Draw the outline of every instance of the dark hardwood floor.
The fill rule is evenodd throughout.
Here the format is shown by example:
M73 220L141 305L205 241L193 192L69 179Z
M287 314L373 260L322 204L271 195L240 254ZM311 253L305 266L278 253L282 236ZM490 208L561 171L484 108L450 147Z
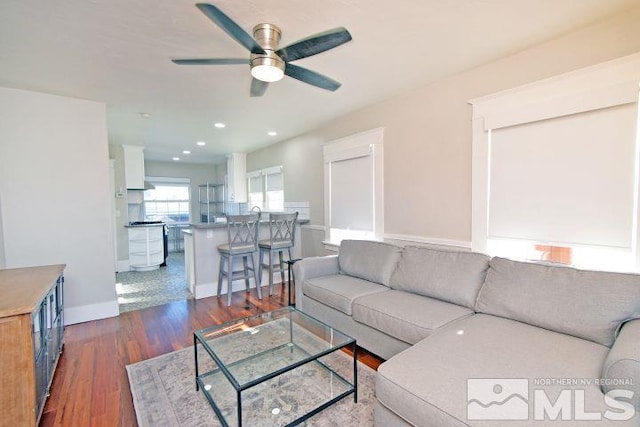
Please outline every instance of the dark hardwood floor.
M124 313L117 317L68 326L65 331L64 347L51 388L51 394L47 402L39 426L137 426L136 419L125 366L189 346L193 344L193 331L230 320L280 308L287 305L286 286L274 286L274 294L269 298L264 291L264 299L260 301L254 291L248 295L244 292L234 293L231 307L226 307L226 298L210 298L175 302L152 308ZM376 370L382 360L364 350L359 352L359 360Z

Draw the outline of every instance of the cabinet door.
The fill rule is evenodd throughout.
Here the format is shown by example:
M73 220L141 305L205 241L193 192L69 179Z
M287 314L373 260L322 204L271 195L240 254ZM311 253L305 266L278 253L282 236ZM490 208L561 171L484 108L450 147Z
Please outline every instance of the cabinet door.
M127 189L144 189L144 179L145 175L144 168L144 160L143 151L144 147L138 146L129 146L123 145L125 170L125 181Z
M47 344L47 356L48 360L47 364L47 368L49 375L53 375L54 366L58 355L59 354L57 346L59 338L58 336L59 332L57 327L58 309L57 297L54 286L51 290L48 296L48 313L50 317L50 321L48 325Z
M34 322L33 326L34 332L34 346L37 342L38 349L35 353L35 360L34 364L35 372L35 394L36 398L35 405L35 413L39 414L42 406L46 398L48 385L48 365L46 333L47 327L48 298L45 298L34 313Z
M57 318L56 327L58 331L58 336L57 349L59 354L62 350L64 329L64 294L63 290L64 286L64 278L62 275L58 280L55 289L57 296L57 301L58 305L57 310Z
M246 170L246 154L242 153L234 153L227 155L227 183L228 185L227 200L234 203L247 203Z

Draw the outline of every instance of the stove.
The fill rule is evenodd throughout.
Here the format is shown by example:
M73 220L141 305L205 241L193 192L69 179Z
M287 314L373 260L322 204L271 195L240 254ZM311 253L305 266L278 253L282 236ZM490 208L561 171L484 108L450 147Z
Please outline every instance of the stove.
M133 221L128 224L133 226L136 225L148 225L157 224L161 224L164 222L162 221Z

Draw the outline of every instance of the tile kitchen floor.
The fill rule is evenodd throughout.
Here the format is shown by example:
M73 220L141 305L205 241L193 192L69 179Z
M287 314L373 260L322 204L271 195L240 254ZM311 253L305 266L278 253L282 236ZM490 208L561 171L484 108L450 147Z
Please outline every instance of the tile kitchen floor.
M170 302L189 299L193 298L187 286L184 268L184 252L170 252L167 261L167 266L152 271L144 272L133 271L116 273L116 284L120 313L161 305Z

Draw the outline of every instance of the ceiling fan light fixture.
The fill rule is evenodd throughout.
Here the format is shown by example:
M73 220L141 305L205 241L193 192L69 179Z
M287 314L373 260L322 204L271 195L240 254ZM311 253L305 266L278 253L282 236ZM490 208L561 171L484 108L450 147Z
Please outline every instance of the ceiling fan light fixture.
M284 76L284 62L274 54L270 55L252 55L251 62L251 73L254 78L266 82L275 82L281 80Z
M210 20L251 53L249 62L252 76L250 91L250 97L258 97L264 95L270 83L281 80L286 75L292 78L325 90L334 91L341 87L340 83L321 74L293 64L291 62L318 54L334 48L352 40L352 36L345 27L339 27L307 37L282 48L279 47L282 31L278 26L268 23L257 24L253 29L253 36L248 33L216 6L206 3L195 4ZM235 58L201 58L197 59L172 59L174 63L181 65L221 65L246 64L245 59Z

